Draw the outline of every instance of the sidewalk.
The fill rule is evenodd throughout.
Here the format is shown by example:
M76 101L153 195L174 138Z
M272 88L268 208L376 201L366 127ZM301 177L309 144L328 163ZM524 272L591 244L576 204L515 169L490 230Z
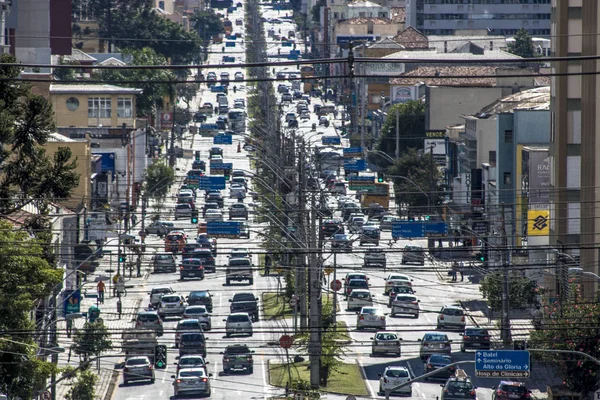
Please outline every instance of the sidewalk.
M142 299L132 293L122 298L122 313L120 318L117 311L117 297L112 297L112 285L110 292L107 285L104 304L97 304L101 311L100 315L111 334L113 350L105 354L120 354L121 337L120 333L126 329L134 327L134 321L141 304ZM95 400L110 399L115 384L121 373L115 373L115 365L124 360L115 356L115 358L100 359L99 370L97 363L92 363L92 369L99 377L96 387ZM67 366L77 367L80 361L79 356L74 353L69 354L69 350L73 342L72 337L68 338L66 334L66 321L62 320L57 323L57 329L60 346L67 349L65 353L59 354L59 367L63 368ZM96 305L97 297L95 278L98 274L88 276L88 282L86 286L88 293L86 297L82 297L81 311L86 313L90 306ZM127 291L144 284L150 272L149 267L144 267L141 277L128 278L128 273L125 279ZM73 380L63 380L57 384L56 393L56 399L63 399L72 386ZM82 329L86 320L82 318L73 320L73 330ZM150 265L150 254L143 257L142 265L146 266ZM102 260L99 270L103 271L107 265L107 260Z

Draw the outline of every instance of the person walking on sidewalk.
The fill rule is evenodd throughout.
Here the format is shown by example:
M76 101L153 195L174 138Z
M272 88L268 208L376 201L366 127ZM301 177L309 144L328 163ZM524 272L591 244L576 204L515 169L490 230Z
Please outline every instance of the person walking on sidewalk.
M104 297L105 285L103 281L101 280L100 280L97 285L98 299L99 303L103 304L104 302Z
M451 282L456 282L457 280L457 272L459 267L457 262L455 261L454 261L451 267Z
M464 272L465 266L464 268L464 263L461 261L459 265L459 271L461 279L461 281L464 281Z

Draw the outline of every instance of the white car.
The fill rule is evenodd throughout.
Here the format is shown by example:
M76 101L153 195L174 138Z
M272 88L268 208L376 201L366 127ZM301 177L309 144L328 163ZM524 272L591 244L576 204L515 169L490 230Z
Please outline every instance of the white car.
M251 256L249 248L232 248L230 252L229 258L250 258Z
M362 307L360 311L358 312L357 317L356 329L359 330L367 328L375 328L383 330L387 329L386 328L386 319L385 315L381 309L377 307Z
M440 311L437 318L437 329L441 329L447 327L456 328L460 330L464 330L466 323L465 310L459 305L451 305L449 306L444 306Z
M380 378L379 389L379 394L385 394L385 390L391 390L397 386L401 384L406 382L410 382L411 378L410 373L406 367L400 366L388 366L381 375L379 374ZM392 392L396 393L400 393L407 394L412 397L412 383L408 383L407 385Z
M310 112L306 109L300 113L300 119L305 120L309 120L310 118Z
M183 316L184 319L197 319L200 323L202 325L203 329L207 331L211 330L211 317L205 305L198 305L190 306L188 305L185 310Z
M348 296L348 302L347 306L348 310L354 311L355 310L359 310L364 307L371 306L373 305L373 301L371 293L368 289L353 289Z
M207 396L211 394L210 382L209 377L213 374L207 374L204 367L198 368L183 368L175 375L171 376L174 380L173 384L175 397L176 397L182 394L197 393L201 393Z
M162 320L167 316L183 316L187 303L185 299L182 295L178 294L164 294L160 299L157 310L157 311Z
M400 274L390 274L385 280L384 294L388 294L392 287L400 285L411 286L412 288L412 279L406 275Z
M246 189L243 185L239 184L232 184L230 187L230 198L236 198L234 199L241 198L245 198L246 194Z
M399 314L407 314L411 315L415 318L418 318L419 314L419 304L420 300L415 295L409 294L397 294L392 302L391 307L391 316L393 317Z
M207 209L204 217L206 221L211 221L209 220L216 221L222 221L223 219L223 214L221 210L217 209L209 209L208 211Z

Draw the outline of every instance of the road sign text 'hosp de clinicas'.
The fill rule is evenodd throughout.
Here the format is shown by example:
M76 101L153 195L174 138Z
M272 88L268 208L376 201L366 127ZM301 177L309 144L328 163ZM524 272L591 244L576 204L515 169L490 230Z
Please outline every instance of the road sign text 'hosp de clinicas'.
M476 351L475 356L475 369L477 377L504 378L526 378L530 376L530 355L529 351L515 350L498 350L496 351Z

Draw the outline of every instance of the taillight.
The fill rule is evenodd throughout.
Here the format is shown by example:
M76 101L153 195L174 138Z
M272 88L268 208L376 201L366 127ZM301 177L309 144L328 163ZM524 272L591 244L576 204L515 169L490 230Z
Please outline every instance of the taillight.
M158 319L154 322L159 325L161 324L161 320L159 319Z
M429 369L433 368L433 365L429 363L427 365L428 370Z
M248 361L253 361L253 359L251 355L248 357Z
M384 378L384 383L388 383L388 379L386 378Z
M362 314L360 317L359 315L359 320L364 320L364 316Z
M206 378L202 378L202 382L207 382L208 379Z
M180 270L183 270L184 268L184 267L182 264L180 267Z
M531 396L530 393L525 393L525 397L528 398L532 397Z
M202 265L198 267L199 270L203 270L203 266Z
M468 393L472 396L475 396L476 393L475 390L472 390Z
M417 301L413 301L412 300L411 304L415 305L419 303Z
M149 369L153 370L151 369L153 369L153 365L151 363L149 366Z
M461 322L465 322L465 318L464 316L461 318Z
M129 372L129 368L125 367L124 370L124 372Z
M484 340L489 340L489 337L488 336L484 336L483 339Z
M498 389L497 394L499 396L507 396L507 392L500 389Z
M177 379L176 382L176 383L180 383L183 381L181 379Z
M182 305L183 305L183 301L180 300L179 304Z
M137 321L136 323L136 327L139 327L141 325L141 321Z
M465 340L469 340L471 338L468 336L463 336L464 341Z
M224 360L224 362L228 362L231 360L228 358L224 358L223 362Z
M444 316L442 313L439 318L440 320L444 320Z

